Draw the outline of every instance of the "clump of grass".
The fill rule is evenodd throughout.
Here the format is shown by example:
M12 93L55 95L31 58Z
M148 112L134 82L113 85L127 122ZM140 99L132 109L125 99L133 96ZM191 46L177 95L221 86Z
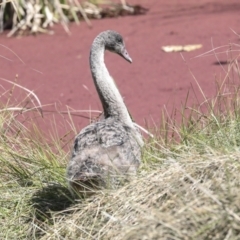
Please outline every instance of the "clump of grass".
M61 0L63 1L56 0L52 1L48 0L43 1L37 0L5 0L0 3L0 34L5 29L12 29L8 34L8 37L12 36L17 33L19 35L29 33L34 34L43 32L54 33L48 29L57 23L61 23L66 32L70 34L68 23L71 21L75 21L78 25L82 19L91 27L91 23L89 18L115 17L121 15L129 15L144 14L147 10L139 5L133 6L127 5L124 0L120 0L121 3L117 4L113 4L110 0L88 0L84 1L72 0Z
M65 168L67 156L66 152L62 148L63 142L47 138L36 125L34 120L42 116L38 109L44 107L39 105L40 101L35 94L27 89L22 87L14 82L10 82L14 85L12 88L3 92L1 96L2 103L0 113L0 149L1 153L0 160L0 193L1 197L0 206L0 224L1 226L0 239L25 239L28 234L38 235L38 229L41 229L41 224L37 224L37 230L33 233L29 232L29 225L35 225L35 222L44 221L50 221L51 211L62 210L72 203L69 192L66 186L65 175ZM17 87L21 90L18 91Z
M68 22L73 20L79 24L80 16L91 26L90 22L85 11L80 2L76 1L67 0L61 1L56 0L52 1L47 0L47 1L32 0L26 1L12 0L10 1L4 1L1 3L0 14L0 32L7 28L11 28L11 30L8 34L8 36L11 36L17 32L20 34L30 30L31 33L46 32L48 27L52 27L56 23L60 22L63 26L65 30L69 33ZM98 2L94 3L98 5Z
M143 153L143 162L137 177L116 191L101 191L86 199L72 199L66 186L65 179L66 154L56 142L50 145L46 139L38 134L29 131L11 111L0 111L0 146L1 182L0 193L2 197L0 212L1 216L0 223L3 229L0 234L0 238L19 239L155 239L238 239L240 234L240 196L239 192L240 184L240 153L239 148L240 140L239 127L240 123L239 106L239 70L237 61L231 61L225 79L216 83L217 89L215 97L207 100L199 85L199 90L203 93L204 103L190 107L185 103L180 112L179 122L169 117L167 113L163 114L163 122L153 138L147 140ZM178 114L175 110L173 115L177 118ZM52 151L53 146L59 151Z

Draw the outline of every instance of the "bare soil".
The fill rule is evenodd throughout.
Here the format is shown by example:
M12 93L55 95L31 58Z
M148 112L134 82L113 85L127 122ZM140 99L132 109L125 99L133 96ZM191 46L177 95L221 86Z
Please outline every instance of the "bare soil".
M102 110L101 105L92 81L88 63L89 51L92 41L99 32L109 29L117 30L124 37L128 51L134 61L131 65L112 53L106 53L106 64L117 84L128 108L137 123L144 126L146 122L151 126L159 123L162 110L167 109L170 113L175 106L178 110L186 98L187 94L190 89L188 104L195 102L204 100L196 85L196 79L207 97L211 97L215 91L214 81L225 78L227 67L227 61L239 54L239 50L232 54L227 53L231 43L239 44L239 37L232 30L240 34L240 5L239 0L204 0L200 1L184 0L167 1L161 0L130 0L130 4L139 4L149 9L146 15L130 16L99 20L92 20L93 27L91 29L83 21L78 27L75 23L70 24L71 36L67 35L60 25L54 27L54 35L41 34L36 36L27 36L7 39L6 34L0 35L0 58L1 70L0 77L13 81L17 73L19 84L35 92L43 104L51 104L45 108L44 119L38 118L43 130L48 131L52 128L49 118L53 114L46 111L58 109L59 110L66 110L66 105L76 110ZM186 44L202 44L203 48L191 52L165 53L160 48L165 45L184 45ZM71 126L63 126L62 116L54 114L58 132L62 134ZM74 116L74 122L78 130L89 123L89 119L79 116ZM219 50L222 54L211 54L207 56L193 58L220 46L226 46ZM23 60L24 64L10 51L1 45L5 46L13 51ZM7 88L6 83L1 81L1 85ZM88 113L83 113L84 116L89 117ZM223 64L218 64L218 59Z

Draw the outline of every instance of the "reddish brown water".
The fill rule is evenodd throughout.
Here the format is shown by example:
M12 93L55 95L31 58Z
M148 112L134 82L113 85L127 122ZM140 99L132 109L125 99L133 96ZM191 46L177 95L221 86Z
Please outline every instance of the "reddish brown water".
M13 53L0 46L0 55L9 58L12 62L0 57L1 70L0 77L12 80L18 74L18 83L35 92L43 104L60 104L61 110L66 110L66 105L76 110L101 110L101 105L92 81L88 63L89 51L92 41L99 32L109 29L117 30L124 37L128 51L134 61L132 65L117 56L110 53L106 53L106 64L111 74L114 78L127 105L134 118L140 125L144 125L145 121L159 123L161 111L166 107L170 112L174 104L179 109L181 102L185 101L188 90L193 86L196 90L196 78L207 97L211 97L215 90L214 84L215 78L224 77L227 65L220 66L214 63L218 60L214 54L205 57L193 58L216 47L226 45L222 50L227 50L229 42L239 44L239 38L231 29L240 34L240 5L239 0L204 0L200 1L184 0L167 1L161 0L131 0L132 5L137 3L150 9L146 15L121 17L113 19L92 20L93 28L89 29L83 21L79 27L75 24L70 24L71 36L67 35L61 26L55 26L55 35L39 35L8 39L4 34L0 36L0 43L14 51L24 62L24 65ZM195 44L203 44L202 48L192 52L172 53L165 53L160 49L164 45L173 45ZM74 117L74 122L78 130L90 122L87 118L80 117ZM62 117L55 114L57 129L61 134L67 130L62 127ZM44 116L45 124L41 123L44 130L49 130L51 125L46 112ZM227 61L229 57L226 52L217 56L222 61ZM189 103L193 102L195 98L193 93L190 93ZM55 109L53 105L43 109ZM6 87L5 83L0 83Z

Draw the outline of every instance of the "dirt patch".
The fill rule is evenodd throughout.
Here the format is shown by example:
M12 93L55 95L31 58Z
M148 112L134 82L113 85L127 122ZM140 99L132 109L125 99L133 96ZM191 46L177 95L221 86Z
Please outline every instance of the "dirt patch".
M226 45L221 51L229 50L229 43L239 44L239 37L233 33L231 29L239 33L240 9L240 4L238 0L222 0L194 2L185 0L181 0L168 2L163 0L131 0L130 4L140 4L149 9L146 15L121 17L101 20L92 20L93 28L89 29L86 23L81 23L80 27L75 24L70 24L71 36L67 36L61 26L54 27L55 35L41 35L7 39L6 34L0 35L0 43L13 51L23 60L24 64L11 52L0 46L0 55L6 58L0 58L1 70L0 77L12 80L18 73L18 83L34 91L43 103L53 105L43 108L49 111L54 110L57 103L59 110L66 110L66 105L77 110L101 110L101 105L92 81L88 63L89 51L92 41L99 32L108 29L116 30L123 35L129 52L133 60L133 64L129 64L117 56L109 53L106 54L106 64L111 74L115 79L129 109L134 118L140 125L144 125L146 120L150 125L160 122L160 113L166 107L170 113L173 106L179 108L181 103L185 101L188 90L196 86L195 78L199 83L207 97L211 97L215 91L214 84L215 79L223 79L226 73L227 65L216 64L217 60L214 54L205 57L193 58L216 47ZM202 44L203 48L192 52L184 53L164 53L161 49L162 45L172 45ZM44 131L47 131L52 128L48 117L52 117L52 113L44 112L44 120L38 119ZM57 129L61 135L71 126L63 126L63 119L66 115L61 116L55 114ZM79 116L73 116L74 122L78 130L89 123L89 119ZM227 62L231 56L226 53L218 55L219 61ZM192 91L188 103L196 100ZM200 102L202 98L200 92L195 90ZM90 115L82 112L81 114L87 117ZM6 83L1 82L3 86L7 88Z

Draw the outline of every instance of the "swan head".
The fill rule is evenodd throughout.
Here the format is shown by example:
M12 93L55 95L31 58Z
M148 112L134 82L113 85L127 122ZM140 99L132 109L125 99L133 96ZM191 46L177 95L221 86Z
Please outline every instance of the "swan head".
M122 37L120 34L114 31L110 30L103 32L99 35L103 35L105 44L105 49L115 53L119 55L129 62L132 63L132 60L127 51Z

